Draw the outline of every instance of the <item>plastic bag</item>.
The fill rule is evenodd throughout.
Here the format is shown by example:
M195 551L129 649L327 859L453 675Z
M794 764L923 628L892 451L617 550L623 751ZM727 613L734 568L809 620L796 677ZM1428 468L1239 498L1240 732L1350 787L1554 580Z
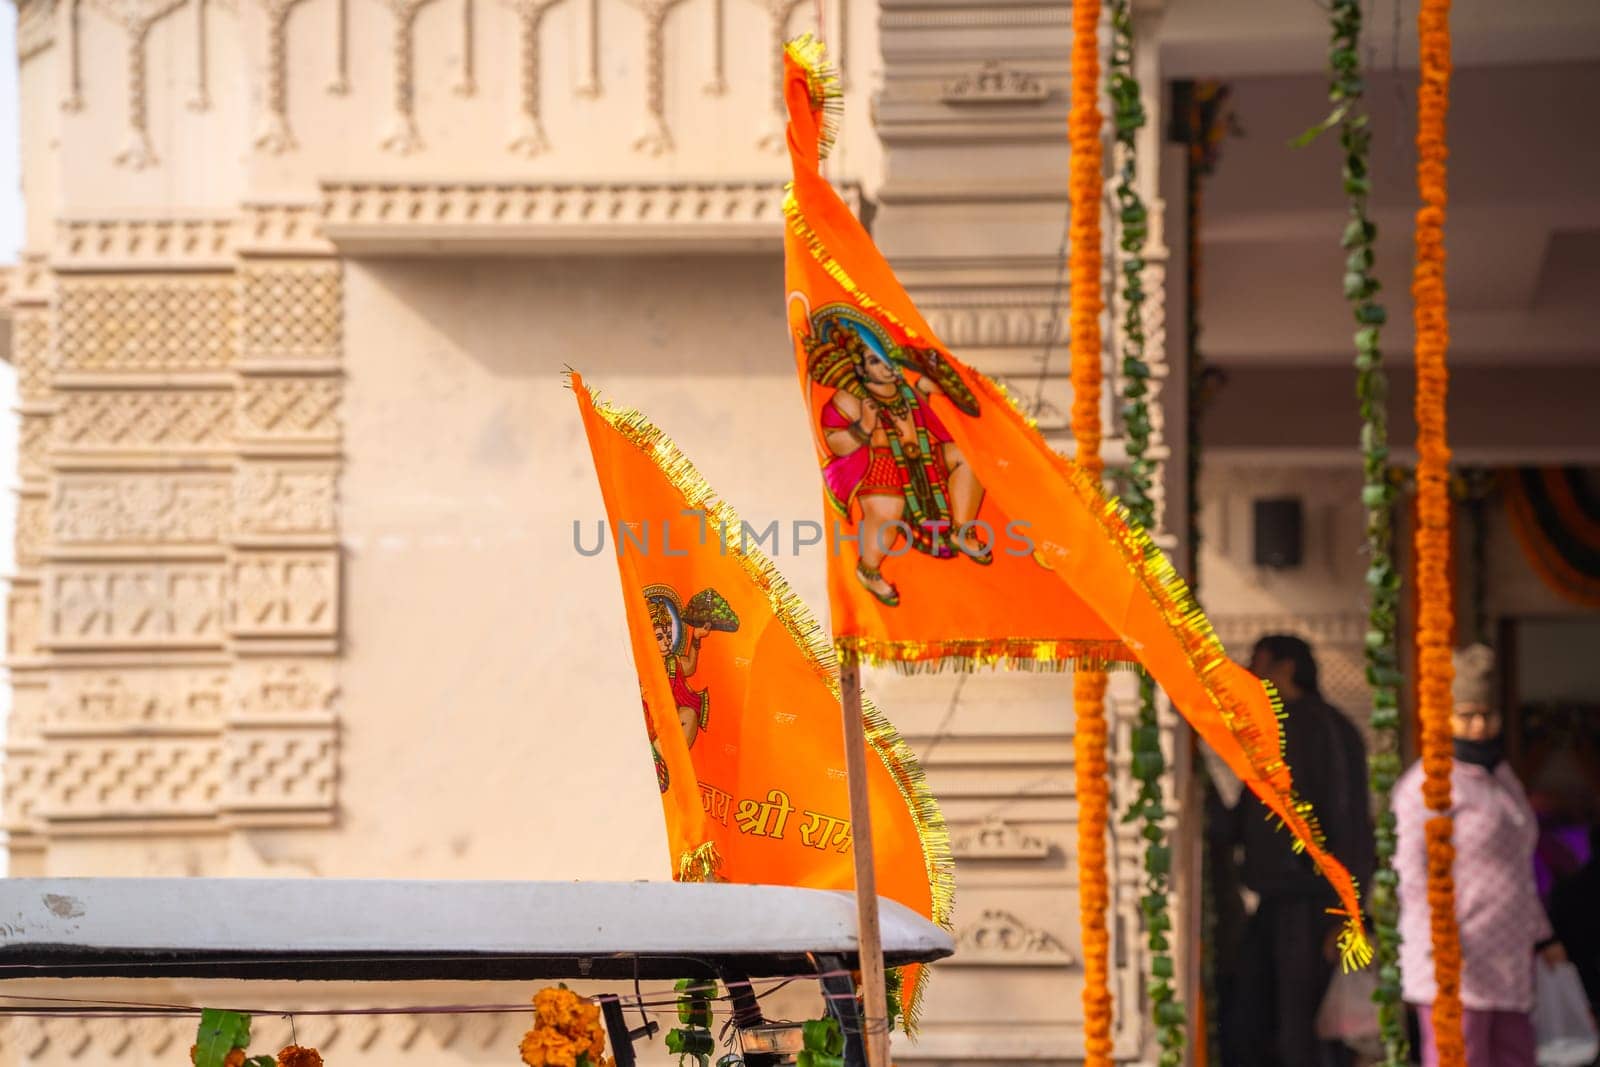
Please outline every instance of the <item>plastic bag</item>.
M1536 994L1533 1018L1537 1039L1539 1067L1588 1067L1600 1054L1600 1039L1577 969L1570 962L1549 967L1541 962L1536 967Z
M1341 971L1335 973L1320 1005L1316 1021L1317 1036L1325 1040L1338 1041L1359 1052L1370 1055L1375 1048L1381 1052L1382 1046L1377 1007L1373 1000L1378 978L1373 967L1346 973Z

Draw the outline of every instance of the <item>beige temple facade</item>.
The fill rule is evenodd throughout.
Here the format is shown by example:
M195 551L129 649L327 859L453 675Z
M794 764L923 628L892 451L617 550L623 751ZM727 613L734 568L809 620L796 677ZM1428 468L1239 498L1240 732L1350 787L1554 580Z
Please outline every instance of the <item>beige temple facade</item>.
M828 175L847 192L947 343L1039 405L1042 428L1065 447L1069 402L1060 250L1065 224L1068 5L1042 0L139 0L21 0L18 15L27 246L2 295L21 401L16 566L6 602L13 709L5 746L3 817L12 874L608 879L665 878L667 859L611 560L578 553L573 529L604 514L563 368L653 417L757 526L815 517L817 480L781 312L783 149L777 49L786 36L822 27L845 77L847 114ZM952 829L960 872L955 959L937 969L921 1043L896 1046L898 1062L1073 1064L1082 1052L1069 684L1062 676L873 677L872 695L921 752ZM1163 145L1165 79L1239 70L1316 84L1322 26L1256 18L1240 0L1140 5L1148 109L1140 183L1160 222L1147 254L1162 542L1176 549L1185 516L1181 152ZM301 1019L298 1034L340 1064L513 1063L522 1020L494 1015ZM1212 541L1213 609L1231 646L1270 621L1359 636L1359 603L1348 594L1349 511L1328 511L1328 574L1307 573L1318 607L1250 570L1238 542ZM191 1022L0 1020L0 1065L183 1063ZM1113 928L1117 1058L1155 1062L1142 1004L1138 836L1116 824ZM1351 474L1318 475L1345 446L1315 441L1294 467L1238 440L1213 469L1221 507L1243 508L1264 474L1355 504ZM532 990L259 985L250 998L283 1007L526 999ZM785 533L777 561L815 610L823 609L823 556L795 552ZM97 984L84 995L193 1000L230 995L214 986ZM1130 693L1114 691L1116 795L1127 796ZM1180 889L1192 919L1197 833L1185 815ZM1584 23L1580 4L1552 4L1542 48ZM1466 18L1490 39L1501 15L1481 4ZM1331 361L1341 356L1338 318L1318 325ZM1113 404L1106 402L1107 456L1121 456Z

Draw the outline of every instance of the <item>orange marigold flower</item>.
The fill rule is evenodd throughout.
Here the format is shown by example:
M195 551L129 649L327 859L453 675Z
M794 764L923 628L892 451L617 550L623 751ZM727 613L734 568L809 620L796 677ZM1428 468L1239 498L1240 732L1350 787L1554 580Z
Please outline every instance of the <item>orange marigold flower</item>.
M225 1056L224 1067L242 1067L247 1054L243 1048L234 1048ZM198 1044L193 1044L190 1050L191 1064L198 1064Z
M278 1053L277 1060L278 1067L323 1067L323 1060L318 1051L313 1048L292 1045L284 1048Z

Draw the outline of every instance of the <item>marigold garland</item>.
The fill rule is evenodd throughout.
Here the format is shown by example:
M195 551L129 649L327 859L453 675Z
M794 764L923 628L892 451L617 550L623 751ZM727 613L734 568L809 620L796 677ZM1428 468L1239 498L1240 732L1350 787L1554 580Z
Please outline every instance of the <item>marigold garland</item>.
M1102 118L1098 99L1100 76L1098 28L1101 14L1100 0L1081 0L1074 4L1069 125L1069 201L1070 205L1069 304L1070 370L1073 393L1071 419L1078 467L1098 480L1104 468L1100 454L1102 357L1100 318L1103 306L1100 201L1103 179ZM1110 1067L1112 1050L1107 915L1109 900L1106 839L1109 801L1106 752L1108 731L1104 708L1107 677L1105 671L1081 667L1074 673L1074 739L1076 791L1079 805L1078 850L1080 885L1080 921L1084 967L1085 1067Z
M520 1042L521 1060L530 1067L611 1067L611 1061L604 1056L606 1036L598 1005L577 995L564 986L542 989L533 999L536 1021Z
M1437 990L1432 1017L1440 1067L1466 1067L1460 994L1461 952L1455 913L1451 803L1452 744L1450 731L1453 616L1451 578L1448 568L1451 511L1446 420L1448 327L1444 235L1447 188L1446 121L1451 70L1450 0L1421 0L1419 15L1420 84L1418 93L1417 180L1422 206L1416 214L1416 258L1412 286L1415 332L1418 521L1415 538L1418 604L1418 692L1421 723L1425 805L1436 814L1426 825L1428 888Z

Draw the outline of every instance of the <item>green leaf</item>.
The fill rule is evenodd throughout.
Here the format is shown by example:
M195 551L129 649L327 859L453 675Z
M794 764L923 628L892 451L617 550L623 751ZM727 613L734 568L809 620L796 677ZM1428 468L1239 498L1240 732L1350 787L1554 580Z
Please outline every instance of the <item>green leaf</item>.
M223 1067L228 1053L235 1048L243 1048L248 1046L250 1035L250 1018L248 1014L204 1008L197 1030L195 1067Z
M709 1056L715 1049L715 1042L709 1030L697 1028L677 1028L667 1034L666 1045L669 1052L682 1056Z
M245 1067L276 1067L276 1058L269 1055L261 1055L245 1060Z
M1343 102L1319 123L1294 138L1289 142L1291 147L1300 148L1308 146L1329 129L1341 123L1348 112L1350 104Z

